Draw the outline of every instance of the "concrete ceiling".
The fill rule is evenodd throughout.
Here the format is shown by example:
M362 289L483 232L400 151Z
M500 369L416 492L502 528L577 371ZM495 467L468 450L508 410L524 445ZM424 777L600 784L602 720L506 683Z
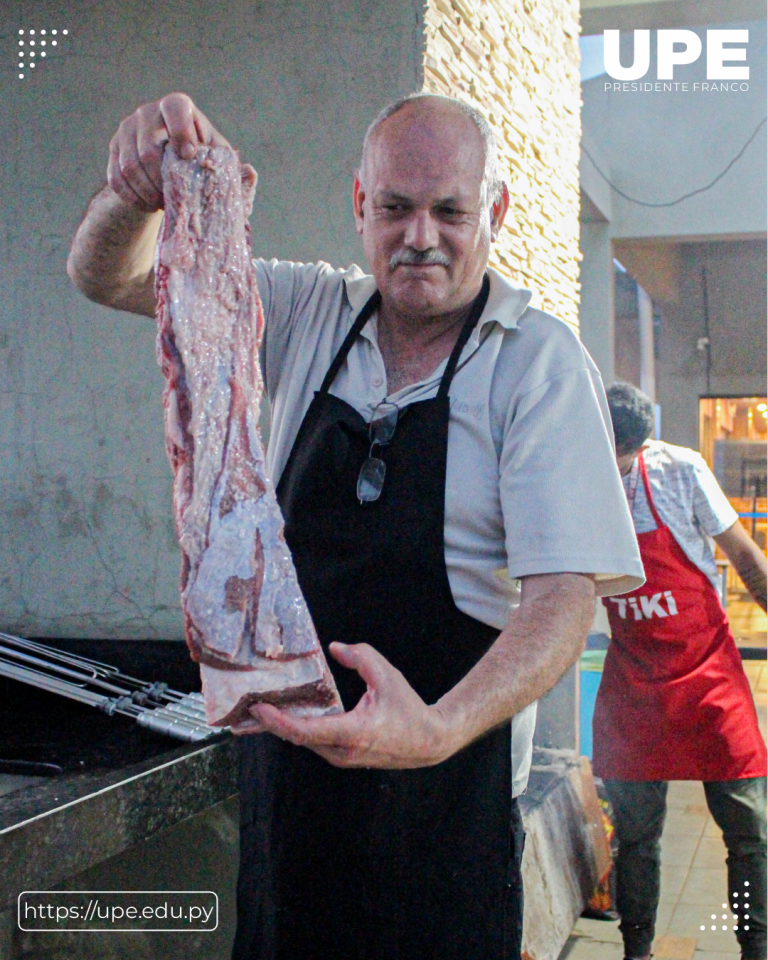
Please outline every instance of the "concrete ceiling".
M660 0L582 0L581 5L581 10L619 6L636 5L651 3L658 3ZM682 0L670 0L670 2L682 2Z
M586 36L601 33L605 29L668 29L741 22L766 19L766 0L661 0L582 0L581 7L582 35Z

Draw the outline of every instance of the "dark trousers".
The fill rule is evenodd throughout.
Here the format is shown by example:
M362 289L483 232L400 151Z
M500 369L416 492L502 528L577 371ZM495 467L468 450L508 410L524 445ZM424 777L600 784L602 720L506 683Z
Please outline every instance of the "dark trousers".
M660 843L666 812L667 781L609 780L604 783L613 807L618 850L616 865L617 908L621 918L621 929L626 957L643 957L649 954L654 937L660 886ZM728 853L726 858L730 904L738 920L736 935L744 960L763 960L766 956L766 777L704 782L707 805L713 818L721 830Z

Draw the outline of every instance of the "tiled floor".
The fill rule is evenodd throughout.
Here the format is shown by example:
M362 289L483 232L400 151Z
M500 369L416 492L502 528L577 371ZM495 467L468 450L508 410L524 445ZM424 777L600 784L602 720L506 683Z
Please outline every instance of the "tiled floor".
M738 646L766 646L766 630L767 620L766 613L761 610L756 603L750 601L746 594L729 591L727 607L727 613L733 634Z
M726 852L720 832L708 812L702 785L696 782L678 781L669 785L667 816L662 841L661 899L658 912L654 955L657 960L739 960L739 948L732 929L732 915L727 909L727 893L725 860ZM561 954L561 960L622 960L623 950L617 922L605 922L580 918ZM753 690L762 732L766 737L766 661L744 661L744 667Z

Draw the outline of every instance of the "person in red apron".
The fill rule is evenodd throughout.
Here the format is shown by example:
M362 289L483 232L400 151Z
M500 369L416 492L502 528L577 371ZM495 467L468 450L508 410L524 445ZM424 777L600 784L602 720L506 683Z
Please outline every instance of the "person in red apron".
M758 603L765 609L766 583L765 558L747 536L699 455L670 445L646 441L654 426L653 403L634 386L617 382L608 392L619 464L635 525L646 576L645 585L623 596L605 599L612 634L594 712L594 773L603 778L614 809L619 847L617 861L617 904L627 958L644 958L650 954L659 895L660 856L659 843L664 821L667 780L703 780L710 813L721 828L728 851L728 884L743 960L764 960L766 951L766 852L765 799L766 751L750 689L719 595L706 571L716 571L705 534L711 533L729 556Z

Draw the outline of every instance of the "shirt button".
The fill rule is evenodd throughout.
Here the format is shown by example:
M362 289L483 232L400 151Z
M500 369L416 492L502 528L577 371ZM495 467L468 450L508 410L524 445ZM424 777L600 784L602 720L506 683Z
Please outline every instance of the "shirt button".
M381 386L383 382L381 378L377 378L372 381L374 387L378 387L377 388Z

